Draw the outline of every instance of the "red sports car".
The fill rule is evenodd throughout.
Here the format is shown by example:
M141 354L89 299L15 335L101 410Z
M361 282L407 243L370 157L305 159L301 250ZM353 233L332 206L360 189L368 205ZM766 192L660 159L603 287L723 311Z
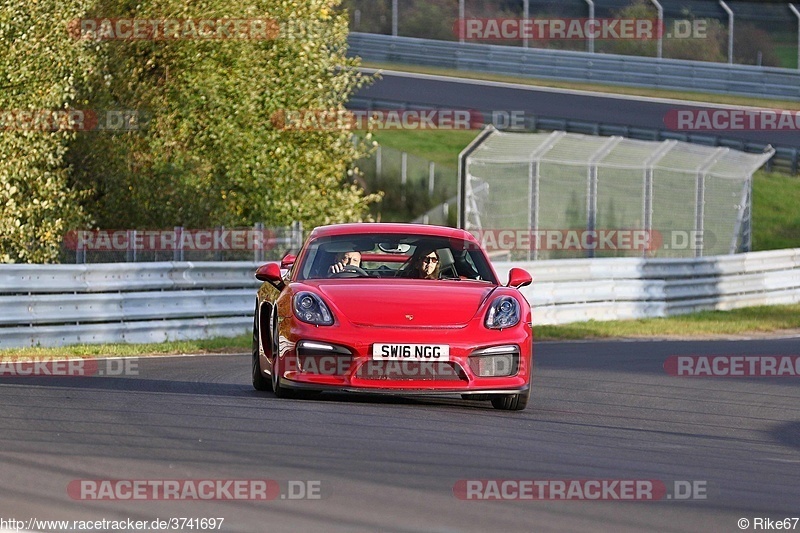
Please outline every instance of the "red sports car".
M289 397L301 392L339 391L417 395L461 395L467 399L490 400L495 409L522 410L528 404L533 363L533 338L530 305L517 289L532 282L530 274L519 268L511 268L507 285L501 285L492 266L477 240L465 230L425 225L364 223L323 226L313 230L298 255L258 267L256 278L265 282L258 291L253 330L252 376L256 390L271 390L279 397Z

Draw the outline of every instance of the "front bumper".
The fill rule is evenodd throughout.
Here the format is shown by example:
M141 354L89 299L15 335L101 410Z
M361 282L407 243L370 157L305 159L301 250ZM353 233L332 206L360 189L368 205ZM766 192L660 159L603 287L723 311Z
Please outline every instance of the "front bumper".
M530 324L521 324L503 331L476 327L415 329L366 327L326 328L294 323L281 331L278 368L281 376L281 385L290 388L312 390L424 395L481 394L518 394L529 390L533 366L532 330ZM440 362L430 361L381 361L373 359L372 348L375 343L420 344L447 344L449 348L449 360ZM496 358L503 355L505 363L500 375L480 375L486 371L487 352ZM497 351L497 347L514 347L515 355L509 350Z

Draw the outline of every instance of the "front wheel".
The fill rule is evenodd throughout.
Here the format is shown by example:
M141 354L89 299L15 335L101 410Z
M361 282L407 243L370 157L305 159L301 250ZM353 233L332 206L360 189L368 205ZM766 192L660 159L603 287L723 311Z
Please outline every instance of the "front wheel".
M530 388L524 392L516 394L500 395L493 396L491 399L492 406L497 409L515 411L524 410L529 402L530 396Z
M272 385L271 380L265 378L261 368L260 361L258 317L258 312L256 311L253 328L252 359L252 381L254 389L260 391L272 391Z
M272 390L276 397L281 398L290 398L294 397L293 391L284 386L283 387L281 376L282 372L280 365L278 354L274 353L273 360L271 382Z

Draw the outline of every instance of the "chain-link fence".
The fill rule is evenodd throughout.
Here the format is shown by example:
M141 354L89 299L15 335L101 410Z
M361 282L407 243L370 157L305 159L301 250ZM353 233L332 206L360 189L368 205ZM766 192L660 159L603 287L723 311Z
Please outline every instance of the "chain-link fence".
M457 172L455 166L442 165L390 147L378 146L375 152L367 159L359 161L358 165L365 189L369 192L384 191L383 202L372 207L372 215L376 220L388 222L398 221L405 222L421 215L435 206L454 197L457 192Z
M489 252L512 260L618 256L685 257L734 253L750 250L750 231L752 175L774 153L750 154L723 147L714 148L673 141L656 142L555 132L549 133L507 133L494 131L466 158L461 186L460 225L479 236Z
M303 244L304 235L302 224L294 221L289 227L268 227L260 223L252 227L195 229L180 227L164 229L134 229L114 230L90 229L69 231L64 238L59 259L59 263L103 263L181 261L252 261L259 262L279 260L288 252L297 252Z
M772 3L740 0L731 5L733 11L729 14L718 0L661 1L658 8L650 1L642 3L627 15L625 9L636 5L635 0L606 0L600 2L537 0L495 1L479 0L345 0L341 7L349 13L349 31L449 41L464 40L458 31L460 19L506 19L527 18L539 21L550 19L572 20L607 19L638 13L638 17L663 17L658 37L646 40L602 38L595 40L581 34L584 38L499 39L501 31L497 30L497 39L483 41L503 45L558 49L579 50L590 52L650 56L723 62L733 53L733 63L799 68L797 35L800 16L789 2ZM691 35L682 33L689 26L696 29Z

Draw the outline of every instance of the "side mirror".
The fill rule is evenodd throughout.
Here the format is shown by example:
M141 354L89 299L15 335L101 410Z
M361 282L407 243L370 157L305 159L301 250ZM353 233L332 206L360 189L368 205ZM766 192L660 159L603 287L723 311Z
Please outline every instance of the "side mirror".
M255 277L260 281L269 283L281 291L285 286L281 274L281 267L279 263L275 262L270 262L261 266L256 270Z
M281 260L280 264L280 268L285 269L290 269L295 262L297 258L297 256L293 254L286 254Z
M507 286L512 287L519 288L528 285L532 283L532 278L530 274L525 270L517 267L512 267L509 272L509 280Z

